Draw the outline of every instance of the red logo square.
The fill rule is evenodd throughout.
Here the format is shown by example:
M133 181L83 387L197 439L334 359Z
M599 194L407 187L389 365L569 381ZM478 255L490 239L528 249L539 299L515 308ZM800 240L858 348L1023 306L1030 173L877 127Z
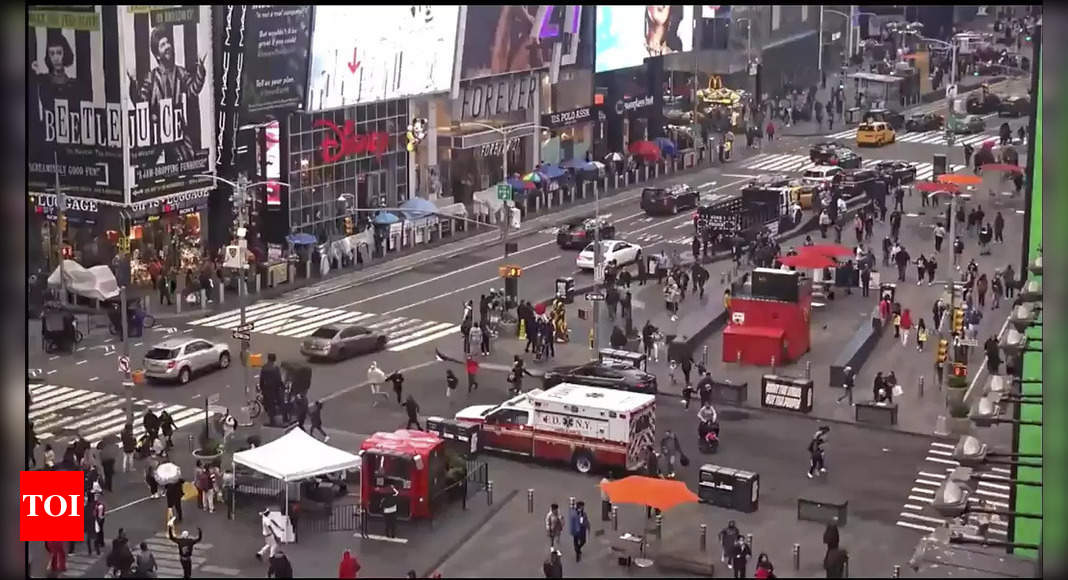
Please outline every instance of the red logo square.
M84 537L84 474L80 471L21 471L20 476L20 541L82 541Z

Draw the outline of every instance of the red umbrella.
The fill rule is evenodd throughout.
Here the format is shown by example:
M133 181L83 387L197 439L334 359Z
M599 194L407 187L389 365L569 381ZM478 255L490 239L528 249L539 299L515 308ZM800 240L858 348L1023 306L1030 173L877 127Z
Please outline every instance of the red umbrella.
M1023 173L1023 168L1018 165L1003 163L991 163L989 164L984 164L980 166L982 171L1002 171L1016 173Z
M660 158L661 154L660 146L650 141L637 141L630 144L627 151L633 155L647 158L651 160L656 160Z
M799 253L812 253L826 257L849 256L853 256L853 250L839 244L818 244L820 245L802 246Z
M536 314L540 316L544 314L546 310L546 306L545 303L540 302L534 305L534 310Z
M818 269L830 267L835 265L835 261L824 255L810 252L808 253L802 253L791 256L778 256L776 259L781 263L786 266L805 269Z
M924 192L937 192L951 190L956 190L958 189L956 185L949 183L941 183L930 181L920 181L915 184L917 190Z
M994 148L993 147L997 142L997 140L993 139L986 141L982 143L981 148L986 149Z

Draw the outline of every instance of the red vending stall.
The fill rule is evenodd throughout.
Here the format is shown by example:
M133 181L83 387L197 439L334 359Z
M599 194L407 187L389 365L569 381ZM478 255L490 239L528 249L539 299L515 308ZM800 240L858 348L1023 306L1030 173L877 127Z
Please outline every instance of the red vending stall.
M738 362L766 366L771 365L773 356L776 364L790 363L797 360L809 350L810 344L811 282L798 272L791 272L775 269L756 268L753 272L750 293L732 296L727 327L724 331L722 361L727 362Z
M382 498L392 493L391 486L397 489L397 519L413 519L426 518L431 515L431 497L435 497L445 484L446 460L443 440L436 435L420 431L408 430L398 430L392 433L379 432L364 441L361 446L361 503L365 513L376 516L382 515Z

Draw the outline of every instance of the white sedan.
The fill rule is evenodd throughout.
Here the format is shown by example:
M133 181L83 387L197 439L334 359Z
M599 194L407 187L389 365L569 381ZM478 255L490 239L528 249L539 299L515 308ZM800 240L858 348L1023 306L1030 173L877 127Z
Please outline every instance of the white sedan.
M602 259L604 264L621 265L636 263L642 258L642 247L628 242L617 240L602 240ZM578 268L586 270L594 270L594 244L590 243L576 258L576 264Z

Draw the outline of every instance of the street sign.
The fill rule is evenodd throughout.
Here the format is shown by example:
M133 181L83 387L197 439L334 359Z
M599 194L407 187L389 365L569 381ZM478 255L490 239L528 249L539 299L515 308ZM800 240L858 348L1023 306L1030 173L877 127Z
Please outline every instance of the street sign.
M119 372L124 373L128 373L130 370L130 360L128 356L118 356L118 368Z
M245 342L249 341L251 337L249 333L236 330L232 331L232 336L235 340L239 340Z
M246 323L238 325L235 330L246 332L250 332L254 330L254 323L251 321L246 322Z
M961 346L970 347L978 347L979 343L977 339L971 338L965 338L959 340L958 344Z
M605 299L605 295L602 293L585 293L585 299L589 301L600 301Z
M504 184L499 184L497 187L497 196L500 201L512 201L512 189L510 185Z

